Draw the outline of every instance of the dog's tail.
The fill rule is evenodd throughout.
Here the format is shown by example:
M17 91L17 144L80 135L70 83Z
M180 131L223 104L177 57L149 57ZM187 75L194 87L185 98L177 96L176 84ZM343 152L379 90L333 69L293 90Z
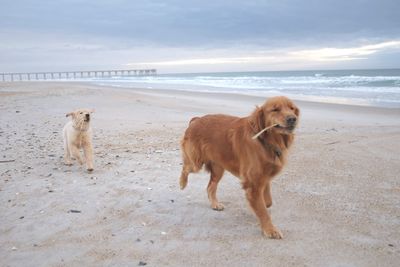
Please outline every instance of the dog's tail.
M192 141L191 140L189 132L190 130L190 124L199 117L195 117L190 120L189 127L186 131L184 136L181 141L181 147L183 163L181 175L180 180L180 186L182 190L186 187L188 181L188 177L189 173L195 173L201 170L204 164L204 162L201 156L200 150L199 146Z
M182 157L183 163L181 175L180 180L180 188L183 190L186 186L188 182L188 177L189 173L195 172L199 171L200 168L197 167L198 164L195 163L196 160L194 158L195 154L193 150L194 148L190 141L184 137L181 142Z

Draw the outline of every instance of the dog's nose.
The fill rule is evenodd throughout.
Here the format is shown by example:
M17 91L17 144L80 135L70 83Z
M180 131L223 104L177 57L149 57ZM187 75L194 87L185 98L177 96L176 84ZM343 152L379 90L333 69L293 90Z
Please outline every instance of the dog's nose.
M288 116L286 119L287 124L292 125L296 123L297 118L294 116Z
M85 115L88 120L90 117L90 116L91 115L87 114Z

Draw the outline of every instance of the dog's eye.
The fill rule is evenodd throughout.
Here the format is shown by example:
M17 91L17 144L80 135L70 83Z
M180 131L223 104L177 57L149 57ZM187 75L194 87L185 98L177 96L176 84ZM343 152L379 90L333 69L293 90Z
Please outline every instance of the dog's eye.
M280 108L275 108L271 111L274 112L279 112L280 110Z
M80 114L83 114L83 112L80 112Z

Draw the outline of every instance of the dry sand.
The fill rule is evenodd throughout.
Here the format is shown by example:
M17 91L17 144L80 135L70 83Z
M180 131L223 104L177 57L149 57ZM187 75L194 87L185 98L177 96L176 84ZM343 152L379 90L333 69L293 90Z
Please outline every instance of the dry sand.
M247 116L256 105L264 102L263 98L232 95L137 89L109 88L79 83L4 83L0 84L0 248L0 266L158 266L400 266L400 110L298 102L302 111L301 124L286 168L273 182L273 194L274 204L271 210L273 221L283 232L284 240L270 240L263 237L255 217L248 207L238 179L227 173L219 186L218 196L227 209L219 212L210 209L205 190L209 177L205 172L190 176L188 188L184 191L179 191L178 182L181 167L179 140L191 117L211 113L227 113L240 116ZM88 173L80 166L63 166L61 129L67 120L65 113L79 107L96 108L93 121L95 153L95 172Z

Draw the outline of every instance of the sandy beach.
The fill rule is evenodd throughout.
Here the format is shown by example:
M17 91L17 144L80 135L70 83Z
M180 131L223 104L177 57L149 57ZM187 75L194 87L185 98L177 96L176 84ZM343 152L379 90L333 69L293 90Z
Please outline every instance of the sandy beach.
M400 259L400 110L380 108L295 101L301 110L300 126L285 170L274 180L272 189L274 204L270 210L274 222L284 235L284 240L270 240L263 237L254 214L248 207L238 179L227 173L221 182L217 195L226 208L220 213L209 208L206 190L209 175L204 172L190 176L187 189L180 191L178 182L181 166L179 141L191 117L212 113L225 113L244 117L266 100L262 97L163 90L113 88L82 83L26 82L26 83L0 83L0 262L1 266L276 266L398 266ZM77 108L95 108L92 124L94 132L95 170L91 173L76 164L71 167L63 165L62 127L68 120L64 114Z

